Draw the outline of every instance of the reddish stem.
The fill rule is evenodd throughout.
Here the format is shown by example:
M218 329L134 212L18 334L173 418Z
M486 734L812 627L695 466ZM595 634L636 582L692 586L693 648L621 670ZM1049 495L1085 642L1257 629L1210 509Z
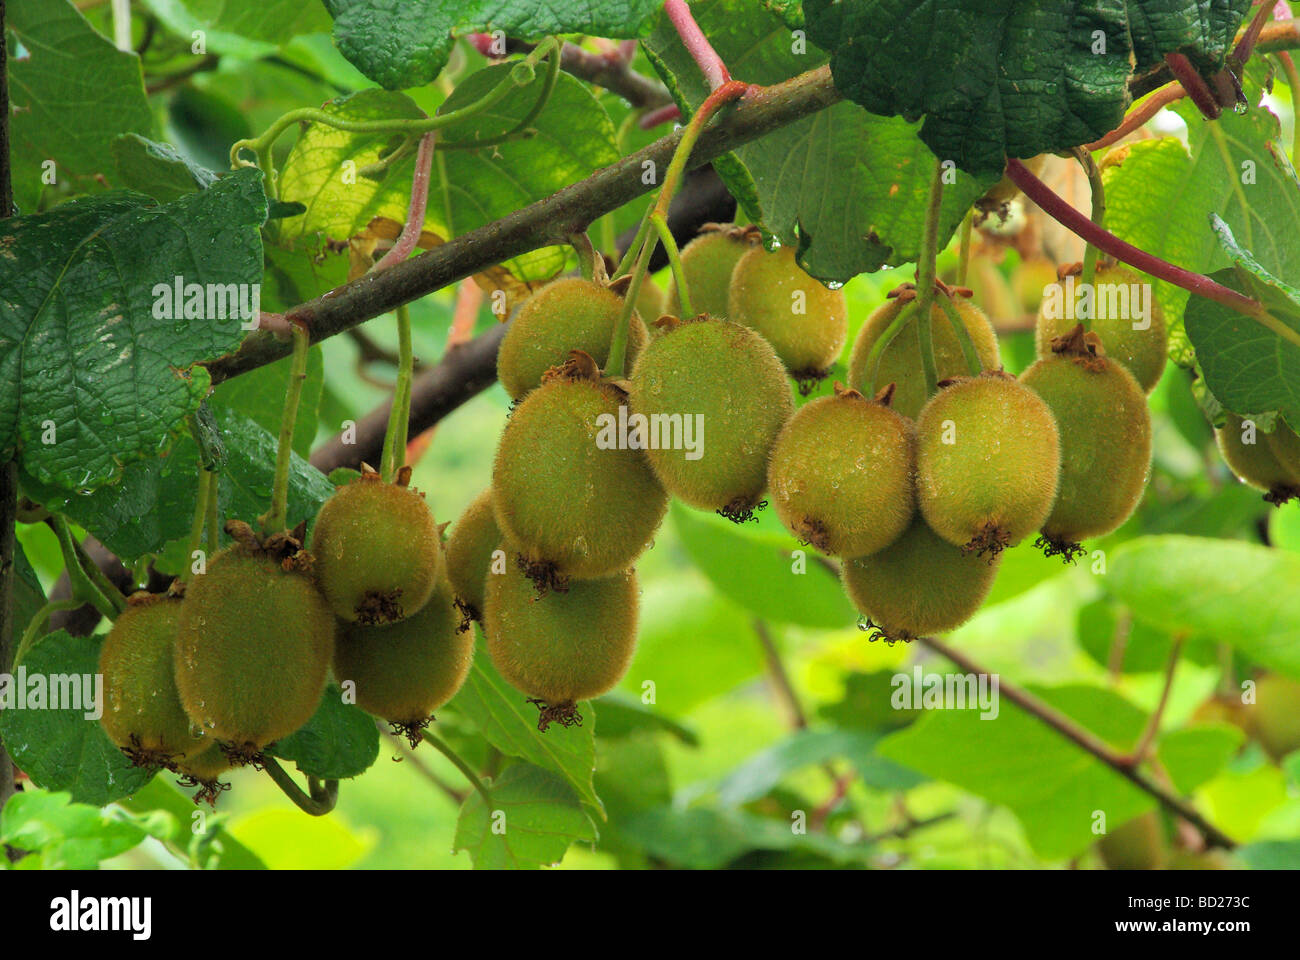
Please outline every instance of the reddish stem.
M679 107L675 104L669 104L662 107L649 111L642 115L638 122L640 128L644 130L652 129L661 124L680 119L681 115Z
M1210 88L1185 55L1177 53L1169 53L1164 58L1170 70L1205 117L1212 120L1220 116L1221 107Z
M1008 177L1045 212L1081 238L1113 257L1145 273L1222 304L1237 312L1254 317L1260 316L1264 309L1260 303L1206 277L1169 263L1122 240L1095 224L1049 188L1016 158L1008 158L1006 170Z
M394 245L371 269L371 273L380 272L407 258L417 245L422 232L425 219L436 131L429 131L421 137L416 157L412 189L406 222Z
M1167 85L1149 96L1142 103L1127 114L1119 126L1098 140L1084 146L1083 149L1090 151L1100 150L1110 146L1150 121L1160 110L1186 96L1186 92L1180 83L1175 82Z
M696 23L685 0L665 0L664 8L688 51L701 70L711 90L716 90L731 79L730 73L722 60L713 48Z
M1260 6L1250 25L1238 41L1232 52L1227 59L1227 66L1238 71L1250 57L1264 24L1269 18L1271 12L1268 2L1263 2Z

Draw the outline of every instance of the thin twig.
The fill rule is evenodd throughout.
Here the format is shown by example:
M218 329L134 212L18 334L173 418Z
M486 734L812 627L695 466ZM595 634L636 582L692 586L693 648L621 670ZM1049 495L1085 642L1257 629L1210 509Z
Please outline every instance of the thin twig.
M786 706L792 726L799 730L807 729L808 723L806 715L790 680L789 676L771 635L770 629L764 620L756 618L752 624L764 651L769 675Z
M1158 733L1161 721L1169 699L1185 635L1180 633L1174 636L1166 669L1162 691L1156 708L1149 717L1147 725L1137 744L1125 760L1132 767L1137 767L1145 760Z

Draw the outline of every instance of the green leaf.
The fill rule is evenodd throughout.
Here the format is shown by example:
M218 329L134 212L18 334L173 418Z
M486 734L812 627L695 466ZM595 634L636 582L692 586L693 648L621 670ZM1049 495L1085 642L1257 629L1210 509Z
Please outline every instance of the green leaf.
M263 273L259 228L267 214L260 170L233 173L208 189L164 205L138 194L116 193L63 204L48 213L5 221L0 241L10 252L0 263L0 380L15 386L0 396L0 450L17 450L23 468L43 483L87 492L115 478L126 463L157 454L208 392L208 372L194 363L231 351L245 336L238 318L186 318L183 304L167 304L178 277L184 284L255 285Z
M109 145L122 133L150 134L153 120L145 94L140 59L132 53L118 51L108 39L96 32L71 3L66 0L11 0L7 3L5 25L22 44L25 55L9 55L10 131L15 198L26 213L33 212L44 184L44 161L54 160L52 172L58 183L71 181L76 192L94 189L97 174L112 178L114 167Z
M570 75L561 74L546 107L529 125L537 131L535 136L476 149L450 149L440 154L429 193L425 228L445 238L463 234L545 197L617 160L613 124L591 92ZM339 241L360 233L376 216L404 223L414 167L410 159L398 164L381 181L345 176L349 161L359 170L374 162L397 141L394 134L354 134L315 123L305 130L287 158L281 177L281 198L306 204L307 214L285 222L281 236L285 241L320 234ZM515 87L490 109L440 130L439 143L466 143L508 132L532 110L545 80L540 70L530 85ZM349 120L390 120L419 118L423 112L406 95L369 90L325 104L323 110ZM439 110L440 114L464 107L483 96L510 75L511 66L502 64L476 72L461 82ZM522 280L549 278L564 267L564 250L548 247L505 263Z
M27 557L21 542L14 542L14 565L13 610L12 619L15 637L20 637L23 631L46 602L44 590L36 573Z
M1300 870L1300 840L1268 840L1241 846L1235 850L1234 854L1254 870Z
M597 833L569 782L551 771L523 763L514 763L489 788L492 798L492 810L476 790L466 799L457 823L454 849L468 851L476 869L534 869L559 862L573 842L595 843Z
M725 521L715 520L674 502L671 509L674 525L691 559L724 596L764 619L821 628L841 628L852 625L858 617L844 594L837 577L819 562L812 548L801 548L790 538L750 533ZM798 548L806 554L803 573L795 574L792 553Z
M1206 215L1216 213L1278 277L1295 276L1300 263L1295 243L1289 242L1300 222L1300 197L1281 142L1280 121L1267 107L1254 106L1240 114L1228 110L1214 121L1207 121L1189 101L1175 108L1187 125L1187 144L1172 136L1130 143L1109 152L1103 168L1107 230L1137 247L1194 272L1207 273L1230 266L1229 254L1206 227ZM1154 297L1162 309L1171 337L1171 357L1185 365L1191 364L1192 354L1182 321L1191 293L1170 283L1152 278Z
M316 712L304 727L276 743L271 753L280 758L294 762L304 774L322 779L346 779L359 776L373 765L379 754L379 731L373 718L358 707L344 702L342 690L332 683L327 689Z
M698 746L700 741L695 731L652 708L644 705L640 701L618 693L609 693L595 701L599 708L601 723L600 736L602 740L628 737L645 732L667 732L686 746Z
M1092 832L1094 812L1103 811L1109 823L1120 824L1152 808L1154 801L1114 771L1005 698L1001 698L997 720L984 720L976 710L930 710L912 726L886 737L876 748L879 754L938 779L946 780L991 802L1011 808L1023 825L1030 844L1042 858L1066 858L1079 854L1097 839ZM1119 751L1133 748L1144 729L1147 715L1116 693L1095 687L1079 685L1030 690Z
M41 869L64 869L79 870L96 869L102 861L126 852L141 843L148 834L137 824L107 817L95 806L73 802L70 793L30 790L15 794L0 813L0 844L7 844L39 855Z
M1136 617L1166 632L1205 637L1233 647L1260 665L1300 680L1300 595L1294 588L1300 581L1300 555L1237 541L1170 535L1137 538L1120 546L1112 556L1108 575L1101 579L1104 589L1131 608Z
M1230 411L1245 415L1280 411L1290 424L1300 424L1300 290L1270 274L1250 253L1237 246L1228 226L1214 215L1212 221L1221 243L1235 262L1235 268L1210 275L1216 281L1242 291L1263 303L1269 315L1262 320L1250 318L1208 299L1197 297L1189 301L1185 316L1186 331L1197 351L1197 358L1208 388L1219 402ZM1293 231L1300 223L1299 217L1290 224Z
M796 245L803 268L821 279L844 281L857 274L916 259L935 158L918 136L920 125L892 117L875 116L847 101L783 127L715 162L718 171L749 214L786 245ZM749 82L768 84L782 81L827 62L825 52L796 42L790 30L758 0L705 0L691 4L691 12L733 74ZM687 116L694 111L711 91L665 14L645 47ZM979 180L960 172L945 190L939 237L941 246L948 240L971 204L998 178Z
M198 449L188 433L181 436L164 456L128 464L119 480L86 496L74 496L25 476L21 477L24 493L51 509L61 513L88 531L119 557L128 561L161 550L168 542L187 539L197 501ZM276 458L277 438L240 413L219 407L213 413L226 443L228 459L218 478L220 516L252 522L269 507ZM333 494L335 488L321 472L294 453L290 463L287 518L290 528L315 516L321 504Z
M1179 793L1186 795L1215 776L1234 756L1245 738L1241 729L1224 724L1215 724L1174 731L1161 736L1157 746L1157 755L1160 763L1169 775Z
M170 818L174 825L174 831L159 838L172 846L196 868L226 870L262 870L267 868L260 858L225 830L226 816L203 811L204 829L196 833L194 828L196 807L194 802L162 777L156 777L135 793L118 801L123 808L139 815L160 813Z
M845 693L839 702L820 706L818 714L838 727L874 732L889 731L911 724L920 714L920 709L896 707L891 702L894 696L896 671L891 669L865 673L849 673L844 680Z
M15 764L27 773L34 784L51 791L68 791L75 801L100 806L136 792L153 774L132 765L103 730L98 720L85 715L96 712L93 706L83 700L78 709L52 709L55 692L64 688L56 680L66 678L74 681L67 694L82 690L98 676L99 647L102 637L73 637L60 630L34 643L15 672L13 686L7 691L0 687L0 736ZM28 696L24 702L22 695L38 676L47 692L44 708L38 708ZM92 686L90 697L98 695Z
M194 31L202 31L206 52L225 55L242 60L254 60L275 54L278 48L298 35L329 32L331 19L319 4L300 0L142 0L143 4L172 33L190 43Z
M832 52L831 69L838 90L873 113L925 119L920 136L937 155L972 173L1000 176L1007 156L1029 157L1092 142L1118 125L1129 102L1128 83L1135 53L1139 70L1158 62L1167 52L1182 51L1206 71L1220 65L1249 0L1226 0L1205 4L1171 4L1163 0L1131 0L1126 4L1096 0L918 0L805 0L809 39Z
M165 204L187 194L206 189L216 181L216 174L186 159L169 144L156 142L134 134L125 134L113 140L111 147L119 179L123 186L146 194Z
M401 4L379 0L323 0L334 21L334 39L340 51L366 76L390 90L423 85L433 80L445 66L456 37L472 33L497 31L520 40L539 40L550 34L580 33L609 38L631 38L643 35L661 4L660 0L550 0L546 4L519 0L460 0L452 4L441 0L407 0Z
M1296 501L1270 511L1269 534L1270 541L1278 548L1300 553L1300 501Z
M552 724L544 734L537 730L538 714L536 706L527 702L527 697L509 685L499 674L486 653L480 632L476 626L479 641L471 670L465 684L452 701L455 710L472 721L491 744L509 756L516 757L560 775L569 783L583 802L599 810L602 806L592 784L595 752L594 741L595 713L589 701L579 701L578 710L584 718L581 726L567 727Z

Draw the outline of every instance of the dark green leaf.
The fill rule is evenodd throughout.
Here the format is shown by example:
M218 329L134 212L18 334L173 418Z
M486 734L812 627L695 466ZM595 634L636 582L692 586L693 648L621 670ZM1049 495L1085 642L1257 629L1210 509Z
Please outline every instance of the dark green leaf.
M379 755L379 731L373 718L358 707L344 702L341 689L332 684L327 689L316 712L304 727L275 744L272 753L276 756L296 763L302 773L322 779L346 779L358 776L371 767Z
M137 824L107 817L95 806L73 802L70 793L29 790L11 797L0 815L0 843L38 854L41 869L85 870L98 868L101 862L133 848L146 838L148 833Z
M468 851L476 869L535 869L558 862L573 842L595 842L597 833L569 782L551 771L524 763L514 763L488 787L493 800L491 810L476 790L466 799L457 824L454 849Z
M660 731L669 733L679 741L689 746L699 746L699 737L694 731L659 712L624 694L612 693L601 697L595 702L599 707L601 722L600 735L602 739L627 737L639 733Z
M216 174L189 161L168 144L156 142L134 134L125 134L112 141L112 150L119 178L123 186L148 195L165 204L187 194L208 188L217 180Z

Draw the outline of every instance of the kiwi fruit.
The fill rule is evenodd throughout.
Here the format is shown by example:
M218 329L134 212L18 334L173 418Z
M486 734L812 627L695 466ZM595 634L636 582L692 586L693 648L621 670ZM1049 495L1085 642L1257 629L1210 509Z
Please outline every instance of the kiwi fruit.
M1039 528L1052 509L1061 463L1061 448L1056 424L1048 407L1036 393L1001 372L948 381L922 410L918 424L917 488L919 508L935 533L966 551L995 555Z
M696 315L705 314L718 318L726 318L731 278L736 264L751 248L751 242L760 239L761 235L756 227L740 227L733 224L711 224L704 225L698 235L682 248L680 256L682 269L688 284L692 309ZM669 282L664 312L675 317L681 317L681 306L677 291L676 278L672 277Z
M1093 317L1088 320L1089 329L1099 337L1106 355L1111 361L1123 364L1133 375L1145 393L1150 393L1159 381L1165 367L1168 347L1168 336L1162 310L1155 298L1151 298L1149 327L1143 330L1134 329L1132 311L1119 309L1120 302L1115 292L1125 292L1124 304L1130 300L1127 292L1135 286L1151 286L1151 281L1143 275L1120 265L1098 264L1094 278ZM1035 339L1039 358L1052 355L1052 340L1070 333L1078 321L1067 317L1047 318L1046 313L1050 298L1044 298L1038 310ZM1082 263L1060 269L1059 275L1063 283L1067 277L1081 276Z
M503 535L540 589L563 589L567 580L609 576L630 566L646 547L666 512L667 498L642 450L622 447L618 437L609 438L621 414L626 419L627 396L617 384L601 379L591 358L577 352L570 362L549 372L541 387L529 394L514 411L501 437L493 467L492 496L496 521Z
M614 687L625 674L634 651L638 610L638 590L635 572L628 570L607 578L575 581L565 593L537 600L532 582L519 570L511 568L503 575L489 577L485 610L485 631L489 656L500 674L540 708L539 729L545 731L552 721L567 726L582 722L575 703L603 694Z
M846 560L842 567L842 580L850 600L865 617L876 636L892 643L952 630L966 622L979 610L995 579L998 561L988 562L955 546L935 534L918 513L901 536L888 547L869 556Z
M220 793L230 788L230 784L219 780L220 776L232 768L232 762L220 745L213 743L200 753L192 757L178 761L175 765L175 772L180 775L179 783L182 787L199 788L193 799L195 803L206 802L213 806Z
M336 615L344 621L374 624L394 622L415 613L426 603L442 570L442 549L438 526L422 494L406 486L410 470L402 470L396 483L383 483L378 474L367 468L359 478L337 490L322 506L316 518L311 544L318 584Z
M1165 867L1167 852L1159 814L1155 810L1131 819L1105 835L1097 842L1096 849L1105 867L1111 870L1153 870Z
M634 343L629 340L629 358L634 359L635 355L644 344L646 337L646 323L652 322L665 312L666 297L663 291L648 275L645 276L638 292L634 308L640 324L634 321L633 326L639 328L639 334L632 335L638 340Z
M333 654L337 623L333 612L310 575L312 557L301 549L299 536L278 534L260 542L245 523L228 520L226 528L238 542L210 558L206 571L188 583L178 625L175 653L176 684L184 710L205 735L222 743L231 759L254 762L264 746L296 731L310 719L321 700Z
M766 486L768 455L777 435L793 412L793 396L782 366L772 347L749 327L703 315L689 321L660 320L662 334L651 341L634 367L629 388L631 409L652 424L702 425L695 452L676 443L653 445L644 452L661 484L668 492L697 508L713 510L737 522L751 519Z
M563 277L543 287L526 300L510 324L499 348L497 362L498 380L515 401L539 386L546 371L565 362L574 349L589 354L602 368L606 362L613 332L623 310L624 298L605 284L577 277ZM634 359L647 340L647 331L641 316L634 310L631 320L627 350L629 360Z
M1053 357L1037 361L1021 375L1020 382L1047 403L1058 425L1061 449L1059 493L1050 514L1042 524L1039 544L1048 556L1060 555L1068 561L1082 551L1079 541L1114 531L1131 515L1142 495L1152 455L1152 427L1145 394L1125 365L1109 361L1095 333L1084 334L1079 324L1069 337L1056 338Z
M433 712L451 699L463 685L473 660L474 632L464 623L453 599L449 582L441 579L429 601L413 616L392 624L372 626L345 624L334 651L334 676L341 682L354 682L357 706L387 721L415 747Z
M1011 279L1011 288L1017 304L1019 314L1037 314L1042 304L1045 289L1058 282L1057 266L1047 257L1039 255L1022 260L1013 273Z
M927 399L917 323L909 322L881 352L874 382L876 391L890 383L896 384L891 406L902 415L916 420ZM873 346L916 295L910 284L893 291L889 298L869 316L856 337L849 361L848 385L865 393L872 371L867 370L867 362ZM942 306L936 302L931 309L931 334L937 377L940 381L969 374L969 369L957 333ZM996 370L1002 366L994 327L971 299L954 290L953 303L969 334L983 370Z
M1276 505L1281 505L1300 495L1300 451L1295 450L1295 434L1280 420L1273 434L1265 434L1257 428L1248 431L1245 418L1229 413L1225 425L1216 431L1216 439L1224 460L1236 475L1245 482L1265 492L1264 499Z
M479 494L464 511L453 527L445 552L447 572L458 606L469 620L481 620L485 598L486 580L494 553L502 539L493 508L491 487Z
M181 704L176 685L173 655L182 604L177 595L140 593L134 594L104 640L100 653L99 672L103 678L105 699L101 723L110 739L138 766L174 768L175 763L203 752L212 744L196 729Z
M1256 701L1249 716L1249 729L1254 738L1275 762L1279 762L1293 751L1300 750L1300 683L1276 674L1267 674L1256 682Z
M865 556L885 547L905 531L915 511L914 471L915 457L913 423L888 407L889 388L875 401L836 383L835 394L810 401L795 413L776 439L769 466L768 483L778 518L796 537L826 554L852 557Z
M805 272L796 262L794 247L784 246L770 252L756 241L737 263L731 277L726 317L754 329L770 343L792 377L806 385L824 378L842 350L847 337L847 303L842 290L828 288Z

